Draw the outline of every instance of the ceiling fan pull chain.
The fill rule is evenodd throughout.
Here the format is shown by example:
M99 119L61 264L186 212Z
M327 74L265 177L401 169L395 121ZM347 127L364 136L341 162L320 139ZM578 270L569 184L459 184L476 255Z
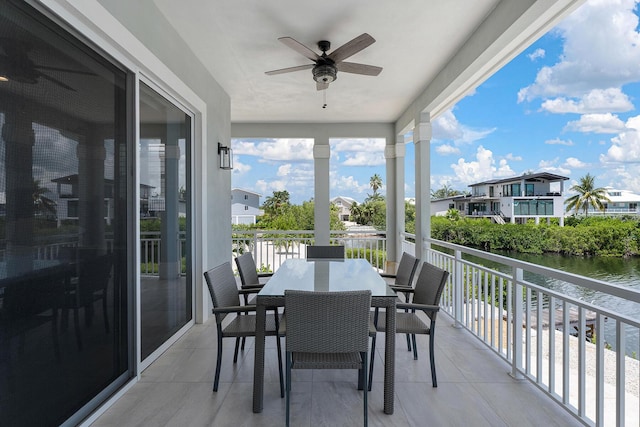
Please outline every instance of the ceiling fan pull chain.
M323 107L321 108L325 109L327 108L326 95L327 91L325 91L327 90L323 91L323 101L324 99Z

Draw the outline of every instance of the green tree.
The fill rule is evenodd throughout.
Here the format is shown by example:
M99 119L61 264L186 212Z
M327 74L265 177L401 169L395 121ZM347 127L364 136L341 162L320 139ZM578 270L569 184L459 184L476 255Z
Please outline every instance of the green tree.
M272 196L268 196L262 206L263 211L264 210L266 215L273 216L280 215L284 213L290 206L290 195L288 191L285 190L281 191L274 191Z
M605 188L600 187L596 188L594 182L596 178L588 173L584 177L580 178L580 182L569 189L578 193L565 201L567 213L572 210L577 214L581 209L586 217L588 214L588 210L590 206L601 211L605 211L604 202L608 202L611 200L607 197Z
M465 194L461 191L457 190L455 190L447 184L443 184L443 185L440 189L434 190L431 191L431 198L434 199L440 199Z

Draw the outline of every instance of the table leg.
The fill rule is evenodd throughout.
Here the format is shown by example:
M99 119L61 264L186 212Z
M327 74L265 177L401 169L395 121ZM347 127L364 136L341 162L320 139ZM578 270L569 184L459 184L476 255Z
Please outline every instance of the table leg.
M254 355L255 358L254 363L253 399L253 412L258 413L262 412L263 408L264 380L264 366L265 342L266 305L260 304L260 297L258 296L256 311L256 331Z
M395 346L396 324L395 313L396 315L395 299L393 299L391 304L386 307L385 342L385 358L384 381L384 413L391 415L394 413L394 388L395 366Z

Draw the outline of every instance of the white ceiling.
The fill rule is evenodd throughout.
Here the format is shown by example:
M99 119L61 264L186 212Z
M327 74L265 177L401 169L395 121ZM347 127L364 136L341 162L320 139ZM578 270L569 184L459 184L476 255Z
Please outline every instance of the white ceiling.
M373 122L392 123L426 109L432 113L439 113L491 74L502 64L530 44L580 0L517 0L403 0L399 2L387 0L326 0L319 2L292 0L233 0L223 1L201 0L155 0L157 6L230 96L232 122ZM326 92L327 109L322 109L324 91L317 91L310 70L272 76L265 75L265 71L306 64L311 61L278 41L278 37L289 36L316 51L318 40L330 40L332 50L365 32L374 37L377 42L347 60L384 67L378 77L341 73Z

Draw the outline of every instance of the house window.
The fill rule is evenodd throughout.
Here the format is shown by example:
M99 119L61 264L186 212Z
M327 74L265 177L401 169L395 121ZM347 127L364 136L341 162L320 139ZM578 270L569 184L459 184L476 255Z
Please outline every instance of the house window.
M248 206L244 206L244 210L246 211L250 208Z
M244 197L245 200L248 200L248 195L245 194Z
M534 184L525 184L525 196L534 196Z

